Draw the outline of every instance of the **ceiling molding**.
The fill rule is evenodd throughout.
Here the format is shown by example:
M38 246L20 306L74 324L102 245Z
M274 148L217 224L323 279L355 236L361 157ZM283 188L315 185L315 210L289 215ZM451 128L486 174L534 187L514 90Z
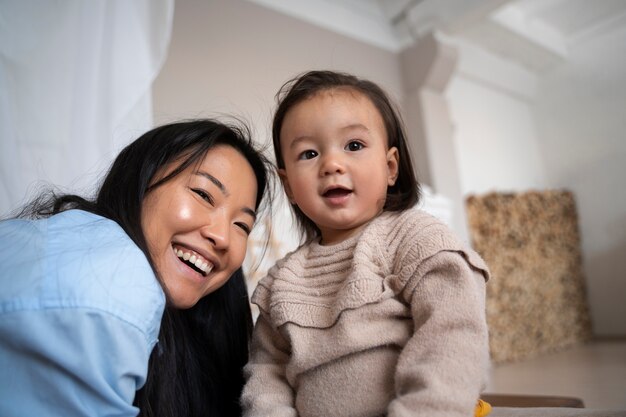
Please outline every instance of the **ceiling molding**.
M538 73L549 71L567 60L572 48L576 48L580 43L614 30L622 28L626 19L626 0L291 0L247 0L371 45L396 53L405 49L424 36L439 32L468 42Z
M411 40L398 34L380 8L376 4L365 1L359 6L357 2L346 0L337 1L326 0L247 0L285 14L303 20L321 27L380 48L393 52L400 52Z

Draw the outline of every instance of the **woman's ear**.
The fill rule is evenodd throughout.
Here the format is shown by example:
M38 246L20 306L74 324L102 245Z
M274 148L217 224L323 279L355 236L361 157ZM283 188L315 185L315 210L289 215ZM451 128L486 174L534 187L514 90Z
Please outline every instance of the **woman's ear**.
M291 204L295 204L295 202L293 198L293 194L289 184L288 178L286 173L286 169L281 168L279 170L278 168L278 173L286 194L290 203Z
M388 181L388 186L394 186L397 179L399 167L399 153L397 147L392 147L387 151L387 155Z

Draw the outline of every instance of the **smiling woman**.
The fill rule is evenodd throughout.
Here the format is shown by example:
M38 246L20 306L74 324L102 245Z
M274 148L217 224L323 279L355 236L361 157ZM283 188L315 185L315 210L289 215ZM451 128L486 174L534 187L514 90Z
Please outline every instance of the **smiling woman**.
M244 277L240 268L245 257L247 241L268 186L268 162L252 144L247 130L208 120L195 120L157 127L127 146L117 157L93 201L74 195L44 194L14 218L0 222L0 287L0 394L0 415L90 415L147 416L240 415L239 398L243 384L242 367L247 361L249 337L252 323Z
M245 256L248 237L256 216L254 208L257 189L254 171L243 155L231 146L219 145L209 151L202 161L189 167L170 180L158 186L147 195L142 210L142 225L154 263L169 293L171 303L178 308L189 308L196 304L199 299L221 287L242 263ZM166 168L163 177L177 166L175 162Z

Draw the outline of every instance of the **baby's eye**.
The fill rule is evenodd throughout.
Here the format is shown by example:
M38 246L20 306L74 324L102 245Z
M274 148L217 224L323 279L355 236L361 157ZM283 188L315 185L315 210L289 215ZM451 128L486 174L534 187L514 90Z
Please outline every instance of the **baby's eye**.
M361 143L357 141L353 141L349 142L345 149L351 151L356 151L360 150L364 148L364 145Z
M209 204L214 205L214 201L211 195L203 190L201 189L192 189L193 193L194 192L204 200L208 202Z
M299 159L303 160L301 159L307 160L315 158L318 154L316 151L312 150L306 150L299 155Z

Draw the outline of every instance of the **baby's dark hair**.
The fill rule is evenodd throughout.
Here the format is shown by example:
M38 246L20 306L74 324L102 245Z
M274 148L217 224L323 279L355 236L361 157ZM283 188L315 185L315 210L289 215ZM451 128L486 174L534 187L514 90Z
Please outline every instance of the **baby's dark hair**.
M345 73L333 71L310 71L299 75L285 83L276 94L277 106L274 116L272 128L273 145L278 169L284 169L285 165L280 146L280 134L285 117L290 109L301 102L323 91L338 89L346 89L355 91L362 94L372 102L382 117L387 135L388 147L396 147L398 151L399 162L397 179L395 185L388 188L383 211L399 211L407 209L417 204L420 199L420 187L416 177L407 143L407 137L402 119L386 93L376 83ZM292 208L299 223L305 239L309 240L320 235L320 229L300 209L297 205L292 204Z

